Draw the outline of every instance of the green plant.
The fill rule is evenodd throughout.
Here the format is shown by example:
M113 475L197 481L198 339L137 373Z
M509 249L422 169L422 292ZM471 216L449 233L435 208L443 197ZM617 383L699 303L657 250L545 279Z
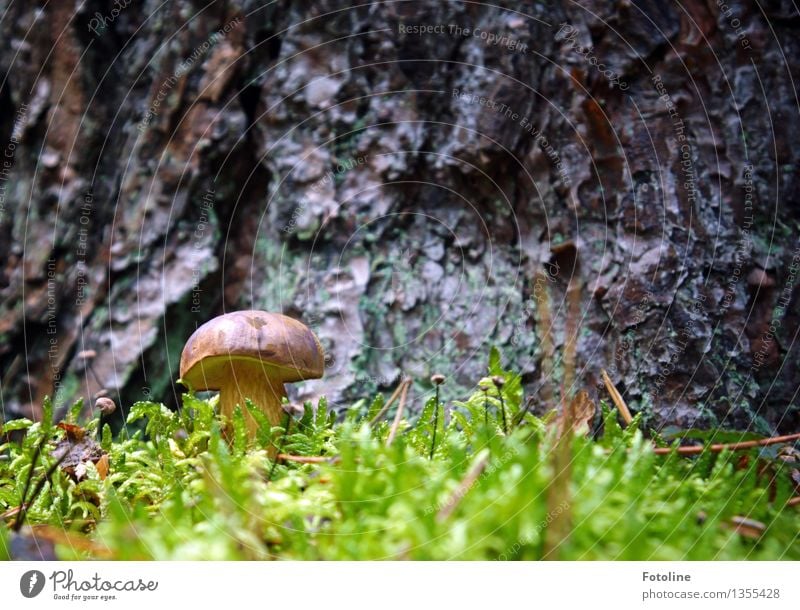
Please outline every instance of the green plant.
M657 455L638 429L638 420L622 429L615 411L602 404L603 436L575 434L565 446L570 469L557 503L548 499L556 473L552 454L559 441L554 423L524 411L520 376L502 368L498 351L492 351L488 379L502 377L442 412L435 397L427 402L419 415L403 416L393 442L387 444L392 413L370 424L386 403L380 395L368 407L359 401L339 422L323 400L315 408L306 403L303 415L274 426L251 403L245 406L259 424L255 438L248 438L241 408L226 423L216 416L216 398L206 401L187 393L177 413L153 401L133 404L128 423L144 422L144 429L113 439L105 426L99 443L109 456L110 472L104 480L93 464L87 464L86 476L78 482L57 468L28 508L24 534L46 536L54 529L66 533L54 541L61 558L164 559L540 559L546 554L547 533L558 523L565 533L554 539L560 559L672 560L681 559L800 559L796 536L800 521L797 508L786 505L793 492L788 463L752 450L748 453L706 452L693 458ZM56 461L48 449L35 464L35 447L44 441L50 449L64 437L64 430L52 424L49 402L43 422L9 421L2 432L18 431L24 438L0 444L0 557L9 556L9 534L29 471L37 482ZM764 525L758 537L737 532L736 518L748 518ZM97 419L86 423L87 434L96 434ZM221 432L229 423L233 431L228 443ZM271 460L270 450L278 447L279 455Z

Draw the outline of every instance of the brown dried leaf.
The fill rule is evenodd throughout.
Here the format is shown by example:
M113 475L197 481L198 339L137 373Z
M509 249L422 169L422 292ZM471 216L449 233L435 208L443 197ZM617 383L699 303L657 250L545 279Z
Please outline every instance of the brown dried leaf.
M574 428L577 429L583 426L587 426L587 433L589 432L596 410L594 402L589 397L589 393L582 389L573 399L570 405L572 412L572 419Z
M112 557L112 552L107 546L99 544L76 532L69 531L65 529L48 525L37 525L30 528L32 536L39 541L46 541L52 544L59 544L67 546L74 549L91 553L95 557L103 559L107 559Z
M67 440L71 442L79 442L83 440L86 435L86 430L76 425L63 422L59 422L56 427L65 431Z
M582 390L575 395L570 403L562 412L556 421L558 428L559 436L563 435L565 431L571 428L576 431L586 425L585 435L591 430L591 426L596 410L594 402L590 399L587 391Z
M101 480L105 480L108 474L109 470L109 459L108 454L104 454L96 463L95 465Z
M105 478L108 472L108 456L102 449L86 432L83 428L71 424L59 423L58 427L65 431L65 437L59 441L51 454L58 459L62 458L61 469L78 483L86 477L87 463L91 462L95 464L101 477Z

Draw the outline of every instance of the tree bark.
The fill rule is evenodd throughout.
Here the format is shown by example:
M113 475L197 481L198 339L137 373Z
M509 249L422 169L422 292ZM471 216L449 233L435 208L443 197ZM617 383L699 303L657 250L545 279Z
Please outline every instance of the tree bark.
M38 416L45 394L63 405L106 389L121 403L123 416L132 401L148 397L175 405L182 390L175 383L181 347L196 326L218 312L248 307L282 312L303 320L317 332L328 353L326 379L301 384L299 400L325 394L338 407L396 385L402 372L416 379L417 408L433 372L448 375L442 398L461 398L484 376L490 345L500 346L507 366L520 371L537 410L554 406L541 398L584 387L606 399L599 371L605 367L634 412L643 412L648 427L717 425L768 432L797 430L798 417L799 151L797 12L788 0L763 3L637 0L565 2L288 2L40 2L0 1L0 247L5 265L0 274L0 360L3 417ZM574 326L578 339L563 359Z

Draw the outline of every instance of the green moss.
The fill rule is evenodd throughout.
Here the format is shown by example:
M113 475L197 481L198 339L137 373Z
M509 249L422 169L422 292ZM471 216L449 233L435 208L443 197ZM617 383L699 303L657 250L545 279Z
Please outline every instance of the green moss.
M64 559L93 559L93 548L110 552L113 559L268 559L357 560L396 558L419 559L541 559L553 519L566 512L570 525L558 551L561 559L685 560L730 559L800 559L794 535L800 526L800 514L785 505L792 492L787 465L779 460L769 463L776 475L769 480L758 475L765 458L754 451L747 468L735 467L740 454L704 454L696 459L655 455L635 424L623 430L613 409L603 408L603 434L597 441L581 433L571 439L571 485L554 501L552 497L554 442L553 427L529 414L507 435L502 433L501 406L514 422L524 401L518 376L502 368L500 355L494 352L488 372L506 379L501 391L491 383L487 395L477 391L462 402L449 402L445 411L430 398L420 416L403 419L394 442L387 442L392 414L372 426L367 421L382 405L378 400L368 415L361 400L343 423L337 423L324 402L292 421L290 428L270 427L264 418L254 441L236 433L231 446L224 440L213 402L185 395L180 413L153 402L138 402L131 407L128 424L147 424L131 438L102 435L112 468L104 481L92 464L79 484L59 470L30 504L28 522L70 529L70 546L57 546L57 554ZM39 464L31 462L40 442L58 443L65 431L52 426L26 422L23 441L0 445L0 511L16 506L28 471L39 479L54 459L49 451L41 452ZM757 542L730 532L728 522L742 513L767 525ZM337 456L337 460L312 464L270 461L267 448L279 444L288 455ZM0 556L9 554L7 528L0 523ZM480 465L479 476L465 491L458 491L463 480ZM97 419L86 426L92 435ZM437 442L431 451L435 425Z

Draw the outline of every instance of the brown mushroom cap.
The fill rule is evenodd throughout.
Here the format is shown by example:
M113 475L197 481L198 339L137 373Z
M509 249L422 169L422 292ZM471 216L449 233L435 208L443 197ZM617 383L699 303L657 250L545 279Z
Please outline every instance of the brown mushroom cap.
M284 383L322 377L324 370L324 354L318 339L310 329L300 322L284 315L254 310L234 312L218 316L199 327L188 340L181 355L180 368L180 377L198 391L219 390L222 382L230 377L233 370L243 365L254 370L262 369L269 377Z

